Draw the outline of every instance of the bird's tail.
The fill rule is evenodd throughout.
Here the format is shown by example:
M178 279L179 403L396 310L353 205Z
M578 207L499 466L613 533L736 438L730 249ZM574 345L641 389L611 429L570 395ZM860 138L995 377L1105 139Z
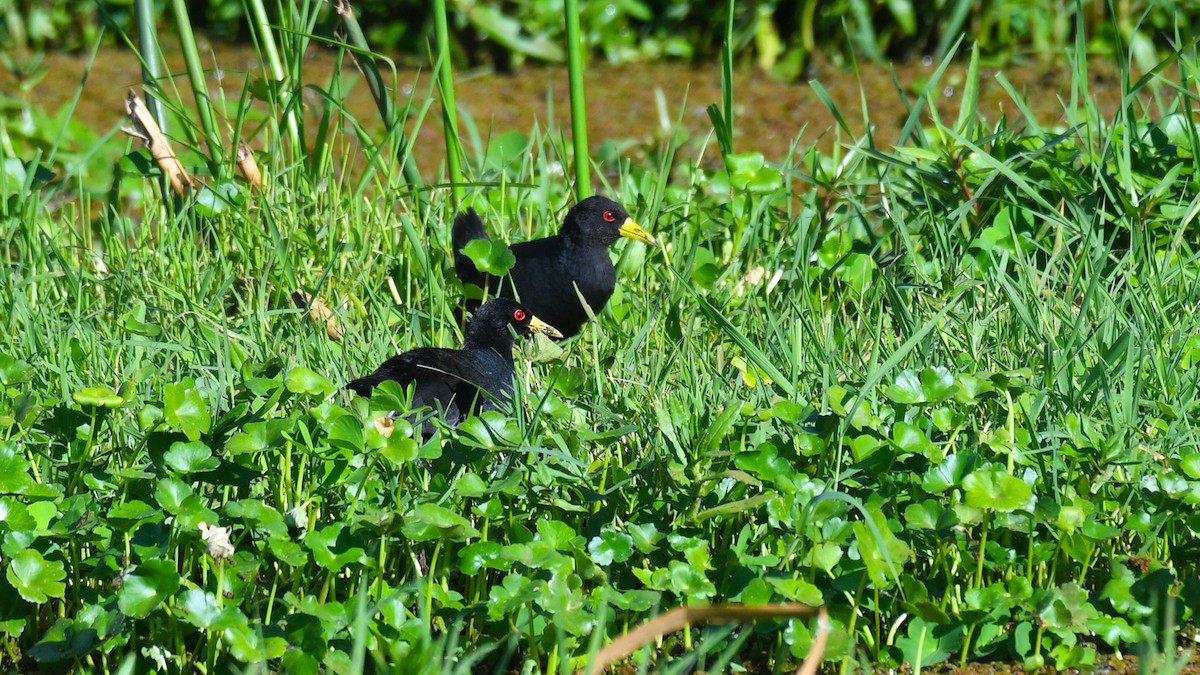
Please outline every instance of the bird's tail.
M461 213L455 218L452 229L452 245L454 253L456 275L464 283L474 284L482 288L486 282L486 274L478 270L472 260L460 251L471 241L478 239L488 239L482 220L473 208L468 208L465 212Z

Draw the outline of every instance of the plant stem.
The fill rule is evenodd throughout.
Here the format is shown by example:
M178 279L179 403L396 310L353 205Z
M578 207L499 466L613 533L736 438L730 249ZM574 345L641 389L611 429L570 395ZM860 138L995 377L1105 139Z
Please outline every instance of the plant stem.
M575 169L575 194L577 202L590 196L590 164L588 152L585 95L583 79L583 47L581 43L578 0L565 0L564 8L566 24L571 120Z
M211 174L215 179L220 180L224 177L224 166L222 145L213 114L205 76L201 63L190 20L184 0L173 0L172 5L188 75L208 148L205 154Z
M441 96L448 173L451 184L452 206L455 210L463 199L463 186L465 182L461 166L461 142L458 131L453 76L450 52L445 0L433 0L437 46L437 61L435 65L438 78L438 86Z
M136 0L137 26L139 45L142 61L143 90L147 107L161 131L166 132L167 124L163 111L153 93L157 88L157 83L161 75L161 63L159 59L159 50L156 38L155 19L153 0Z
M287 76L262 0L247 0L251 15L250 25L259 46L260 53L264 58L271 78L276 82L286 82ZM296 116L296 107L289 105L290 93L288 89L280 89L278 107L283 111L289 139L291 143L293 159L299 159L304 151Z

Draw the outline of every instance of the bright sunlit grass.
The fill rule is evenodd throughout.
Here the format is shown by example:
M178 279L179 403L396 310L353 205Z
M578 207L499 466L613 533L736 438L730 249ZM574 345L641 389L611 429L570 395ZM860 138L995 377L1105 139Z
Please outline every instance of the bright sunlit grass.
M333 101L323 129L296 129L323 161L295 161L282 109L271 109L258 158L270 178L261 194L235 179L209 182L196 200L164 204L153 177L126 177L148 195L141 215L81 204L50 210L53 191L28 169L5 163L0 397L1 662L18 667L201 671L356 671L368 660L385 670L573 672L606 640L659 611L691 603L794 601L828 606L834 627L826 657L845 668L995 659L1060 668L1087 666L1099 652L1138 652L1155 667L1175 668L1174 631L1195 621L1200 453L1197 449L1198 275L1194 50L1179 57L1180 82L1157 74L1129 85L1123 111L1105 120L1087 95L1084 59L1073 60L1075 92L1064 92L1064 126L1042 129L1034 120L986 119L970 106L957 120L928 121L918 97L901 148L853 138L827 156L804 147L779 166L723 146L725 171L704 171L662 147L659 165L595 166L596 191L618 199L665 247L618 244L619 290L600 317L559 351L542 341L523 344L513 417L490 413L422 442L403 421L386 437L373 420L395 400L357 401L340 387L400 350L461 343L449 227L458 206L430 167L418 192L400 169L401 124L346 119ZM572 199L561 130L528 130L527 146L499 161L466 156L464 198L512 242L554 233ZM653 648L654 668L716 668L735 659L782 670L807 654L814 626L797 620L741 629L694 629ZM291 300L298 289L324 301L344 333L338 341ZM734 126L735 86L712 117ZM252 117L247 99L228 102L235 118ZM417 100L404 113L424 118L433 101Z

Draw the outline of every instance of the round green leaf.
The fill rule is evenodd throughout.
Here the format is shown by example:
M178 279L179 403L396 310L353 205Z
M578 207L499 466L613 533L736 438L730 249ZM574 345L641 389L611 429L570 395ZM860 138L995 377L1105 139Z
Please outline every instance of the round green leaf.
M1181 458L1180 467L1184 474L1193 480L1200 480L1200 453L1191 453Z
M168 598L173 597L180 587L180 579L173 563L166 560L159 559L148 561L138 566L124 576L123 583L117 593L119 608L127 615L133 618L145 618L156 609Z
M1032 489L1021 480L996 467L989 467L974 471L963 479L963 487L968 505L975 508L1005 512L1017 510L1028 503L1032 496Z
M35 372L32 366L27 362L5 354L0 353L0 384L7 386L14 385L25 381L32 377Z
M97 387L86 387L72 394L72 398L81 405L109 408L116 408L123 404L124 398L118 395L115 391L108 387L101 386Z
M515 420L495 411L488 411L479 416L468 417L456 427L456 437L467 445L489 450L519 445L522 437L520 429Z
M459 569L463 574L472 575L477 573L485 567L495 569L506 569L510 563L501 556L501 547L499 543L491 541L480 541L465 547L459 551Z
M629 559L633 550L633 540L630 535L618 532L603 532L598 536L593 538L589 543L588 548L592 561L601 566L607 566L614 562L621 563Z
M436 504L428 503L420 505L404 516L403 533L410 538L419 541L429 540L440 537L456 541L460 541L478 536L478 532L467 519L455 512Z
M62 561L47 561L38 550L26 548L13 556L6 572L6 578L26 601L37 604L46 602L49 597L62 598L65 591L65 584L61 581L67 576Z
M33 485L33 479L29 472L29 462L19 450L16 444L10 441L0 442L0 493L21 493L27 488Z
M454 487L456 492L462 497L469 498L480 497L487 491L487 483L476 473L472 471L467 471L455 481Z
M289 370L285 376L284 381L285 386L291 393L304 394L317 397L323 397L332 393L336 388L327 378L307 368L299 366Z
M176 608L182 612L182 618L195 627L207 630L220 630L246 621L246 617L234 607L227 607L222 609L213 594L199 589L189 589L181 595Z
M173 383L166 386L164 396L164 420L174 428L183 432L189 440L198 440L200 436L211 429L212 417L202 396L196 388L185 383Z
M478 270L496 276L504 276L511 270L516 261L515 256L505 242L486 239L474 239L462 248L462 252L473 261Z
M41 640L29 650L29 655L40 663L51 664L76 659L93 651L98 645L96 628L89 621L64 618L59 618L43 636Z
M164 460L167 466L175 472L185 474L209 471L219 467L219 460L212 456L212 451L207 445L200 441L182 442L177 441L171 445L170 449L164 454Z
M327 438L330 446L339 449L346 450L353 453L361 452L365 446L365 442L363 424L355 416L347 414L336 419L329 429Z

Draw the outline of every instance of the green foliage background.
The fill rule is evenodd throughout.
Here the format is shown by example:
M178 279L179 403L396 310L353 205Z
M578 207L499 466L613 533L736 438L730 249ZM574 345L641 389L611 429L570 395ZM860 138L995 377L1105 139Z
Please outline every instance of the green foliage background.
M903 59L928 55L940 60L960 36L979 45L985 58L998 62L1033 56L1058 59L1083 28L1091 53L1112 54L1123 41L1144 61L1153 53L1180 47L1172 38L1177 28L1182 36L1200 33L1200 11L1194 3L1169 0L1135 0L1115 4L1100 0L1048 4L1037 0L917 0L901 2L882 0L806 0L802 2L737 2L735 17L735 54L794 77L815 52L883 59ZM584 0L579 4L585 44L598 56L616 62L658 58L711 59L722 47L724 16L711 2L660 0ZM492 63L508 68L526 59L561 61L563 57L563 0L495 1L460 0L447 3L458 64ZM132 0L77 3L66 0L0 0L0 44L36 48L80 48L91 43L101 24L132 33ZM363 0L352 2L373 47L423 61L434 35L432 5L424 0ZM197 30L215 37L239 40L249 39L243 0L189 0L185 4ZM332 3L323 3L318 31L327 30L337 22ZM172 31L166 0L155 2L165 31ZM270 3L274 20L293 3Z
M737 149L732 40L720 63L728 87L710 112L716 169L677 154L686 132L677 128L639 162L597 160L594 189L619 199L666 247L618 246L619 293L576 341L524 344L512 414L489 413L424 440L403 420L386 432L378 417L404 406L402 391L386 384L369 400L348 396L340 383L402 349L460 341L448 227L458 209L473 204L501 236L514 241L550 234L576 196L563 173L573 158L561 129L515 130L488 139L467 120L449 150L464 147L460 204L442 174L413 182L400 166L402 118L373 134L340 107L340 71L323 84L319 121L290 115L303 76L213 102L228 125L210 125L165 91L176 142L205 158L207 181L184 199L160 193L160 175L143 151L126 144L106 194L82 188L84 169L52 141L79 121L39 116L42 139L3 161L0 184L0 596L0 664L18 670L363 672L368 661L384 670L565 672L583 667L601 644L660 609L693 603L794 601L828 606L833 630L827 657L845 669L992 660L1085 669L1104 654L1138 652L1149 673L1177 669L1176 635L1194 630L1200 602L1200 425L1200 280L1196 45L1185 44L1133 77L1119 20L1092 27L1076 13L1061 119L1044 126L1001 72L994 76L1021 114L990 120L977 109L983 49L971 50L958 119L941 120L933 107L950 53L918 91L895 90L910 112L894 147L849 133L827 153L799 145L778 163ZM795 621L726 629L689 629L647 655L662 672L723 669L736 659L782 669L809 651L814 625ZM1088 93L1091 31L1120 51L1122 104L1109 115ZM238 178L226 151L251 120L262 133L263 190ZM327 301L345 336L337 341L291 297L299 288ZM117 140L80 135L75 152L93 160ZM403 118L434 106L433 97L380 106ZM289 41L288 66L303 69L303 43ZM126 191L140 192L141 213L122 211ZM881 92L860 92L866 116ZM811 85L841 121L820 81Z

